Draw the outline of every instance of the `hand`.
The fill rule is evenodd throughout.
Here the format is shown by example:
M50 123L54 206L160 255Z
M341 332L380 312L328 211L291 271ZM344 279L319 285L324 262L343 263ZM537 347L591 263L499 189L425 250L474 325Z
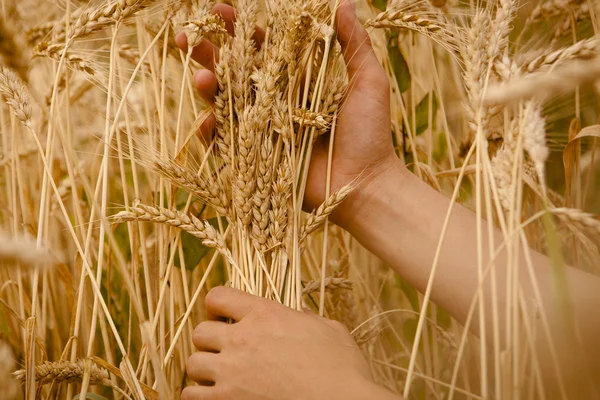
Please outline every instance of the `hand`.
M211 320L199 324L193 334L193 343L199 351L191 356L187 363L187 371L190 378L199 383L215 383L211 386L190 386L185 388L182 394L182 400L201 399L231 399L242 400L265 399L337 399L394 398L391 394L374 384L369 366L350 334L340 323L322 318L310 312L295 311L277 303L226 287L216 287L206 297L206 306ZM234 320L233 325L219 320L225 318Z
M367 33L356 17L353 5L348 1L343 1L336 13L336 30L347 66L350 83L341 111L338 117L333 151L331 193L350 183L356 184L354 192L336 211L332 216L335 222L345 224L357 214L352 200L359 198L360 192L372 190L376 186L372 184L383 179L389 169L399 164L393 148L391 133L390 114L389 84L386 73L376 58ZM305 198L304 209L311 210L319 206L325 199L329 138L326 134L316 142L313 151ZM192 57L207 69L195 72L194 83L199 93L209 104L213 104L217 88L217 82L214 73L215 60L218 60L218 48L208 40L204 40L193 50ZM213 7L213 13L220 14L224 20L229 33L233 35L235 12L232 7L221 4ZM203 137L210 138L215 124L214 116L210 116L201 128ZM177 35L177 44L183 51L187 51L187 41L185 33ZM259 46L264 39L265 32L257 27L254 38Z

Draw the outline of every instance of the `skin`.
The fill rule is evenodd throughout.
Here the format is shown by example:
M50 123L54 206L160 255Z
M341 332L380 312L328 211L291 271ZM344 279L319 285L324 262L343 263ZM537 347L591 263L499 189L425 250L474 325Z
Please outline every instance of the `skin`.
M396 156L391 141L389 86L385 72L376 59L366 32L356 18L353 5L343 1L336 14L336 30L345 58L351 83L338 123L333 153L332 191L353 182L355 190L332 216L332 221L341 226L421 292L426 290L449 201L409 172ZM367 364L347 330L338 324L310 313L291 310L275 303L228 288L215 288L206 296L206 303L211 320L198 324L192 340L199 351L190 357L187 366L188 375L201 386L189 386L182 392L182 399L360 399L365 398L394 399L398 397L375 385ZM600 303L600 282L598 278L573 268L566 268L565 277L572 299L573 325L568 323L561 312L562 303L555 289L550 261L543 255L531 251L532 271L538 284L541 300L536 306L544 310L556 342L558 360L568 389L580 395L593 393L595 389L589 382L599 378L600 319L588 317L596 314L596 305ZM478 287L477 216L469 210L456 204L446 232L432 289L431 300L445 309L459 322L464 323ZM496 339L500 349L505 348L506 271L497 267L497 310L501 317L496 327L492 318L492 302L489 278L483 285L486 318L481 326L476 317L471 326L474 333L486 336L491 350ZM324 201L328 138L316 143L310 169L304 206L311 211ZM194 83L200 95L211 105L218 87L213 71L217 47L204 40L193 52L193 58L207 68L194 73ZM539 317L534 322L538 336L534 341L543 377L553 391L556 374ZM524 254L519 255L519 279L524 298L530 300L536 297ZM482 237L483 260L489 259L489 241L492 237L496 246L505 240L499 231L493 231L490 238L484 223ZM230 6L219 5L212 11L223 16L231 35L236 13ZM201 133L208 141L214 127L214 117L210 116L201 129ZM508 265L508 255L502 251L496 257L498 266ZM186 34L180 34L176 40L182 50L187 51ZM581 346L577 347L568 326L576 326ZM259 46L265 33L258 27L254 38ZM223 322L225 318L234 319L234 325Z

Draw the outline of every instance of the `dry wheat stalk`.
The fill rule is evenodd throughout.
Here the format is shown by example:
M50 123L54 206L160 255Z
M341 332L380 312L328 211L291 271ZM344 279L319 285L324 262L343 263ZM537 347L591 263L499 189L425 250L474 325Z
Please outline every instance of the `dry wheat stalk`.
M40 385L45 385L51 383L81 383L86 372L86 360L79 360L75 362L63 360L57 362L45 361L35 366L35 381ZM89 363L89 375L90 373L89 383L93 385L98 384L112 386L108 372L104 369L99 367L93 363ZM12 373L16 380L25 381L26 370L22 369Z

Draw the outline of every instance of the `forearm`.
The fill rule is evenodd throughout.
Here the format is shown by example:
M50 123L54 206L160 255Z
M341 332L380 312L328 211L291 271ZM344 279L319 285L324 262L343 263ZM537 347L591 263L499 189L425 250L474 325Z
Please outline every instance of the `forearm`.
M353 199L353 217L341 224L368 249L378 256L421 292L425 291L430 277L450 200L425 184L398 164L392 168L368 190L359 190ZM496 249L505 239L498 230L493 230L491 248L486 221L481 221L481 232L479 244L482 253L478 255L478 241L477 218L474 213L459 204L455 203L439 254L432 290L431 300L448 311L460 322L464 323L479 285L479 272L485 272L490 261L490 248ZM532 269L528 269L524 251L520 250L518 256L518 281L525 300L545 311L552 332L559 332L564 329L565 321L561 312L562 300L555 289L553 273L548 259L539 253L531 251ZM600 333L600 327L597 321L588 317L594 313L595 305L600 303L600 285L597 278L573 268L566 268L565 275L567 286L572 297L574 317L584 346L593 346ZM482 287L486 319L486 335L489 339L494 329L492 314L492 292L490 288L490 274L495 274L496 296L495 301L499 317L497 326L503 348L507 305L511 302L507 298L507 269L509 253L505 250L499 250L495 258L495 268L489 271ZM541 299L541 304L534 303L536 295L530 276L530 270L535 276ZM537 341L541 356L548 356L545 338L540 336ZM477 312L471 329L478 334ZM540 324L536 332L543 332Z

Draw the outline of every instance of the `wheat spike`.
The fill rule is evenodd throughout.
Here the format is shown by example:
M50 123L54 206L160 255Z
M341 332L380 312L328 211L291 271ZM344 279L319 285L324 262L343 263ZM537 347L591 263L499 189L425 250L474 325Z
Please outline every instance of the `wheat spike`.
M569 11L569 9L577 9L587 2L580 0L547 0L539 3L539 4L530 14L525 24L526 27L541 21L553 18Z
M352 191L352 185L346 185L337 191L328 198L316 210L309 214L304 225L301 230L300 238L303 240L309 235L319 229L324 224L327 217L334 211L336 207L344 201Z
M32 112L28 94L26 88L16 74L11 70L0 65L0 94L4 97L6 102L14 112L18 119L28 126L31 126L31 114Z
M351 280L341 277L329 277L325 279L325 292L331 293L337 290L353 290L353 283ZM303 290L303 294L308 294L318 292L321 290L321 280L313 280L308 282L307 282Z
M56 362L45 361L35 366L35 381L40 385L45 385L51 383L81 383L85 374L86 366L86 360L79 360L75 362L63 360ZM99 367L95 364L91 362L90 367L90 374L89 383L93 385L100 384L112 386L110 381L108 372L104 369ZM12 373L16 380L25 381L26 370L22 369Z
M186 24L185 29L189 48L193 48L199 45L201 41L205 38L216 44L221 43L223 36L227 34L224 21L220 16L208 13L207 11L204 11L199 19L190 21Z
M547 68L555 66L570 60L582 59L585 60L593 58L598 54L598 40L594 38L580 41L571 46L560 49L550 53L539 56L529 61L524 62L520 65L520 69L525 72L532 73Z
M172 162L157 159L152 163L151 167L164 177L172 182L176 185L199 197L204 202L215 208L221 215L228 215L229 201L226 192L217 185L208 181L200 175L191 173L184 168Z
M568 208L555 208L550 210L552 214L557 215L562 221L573 223L580 227L583 231L588 232L596 236L600 237L600 220L593 215L578 209Z
M202 221L190 214L184 214L176 210L154 207L142 204L136 202L129 210L120 212L112 217L112 222L117 223L136 221L141 221L159 223L163 223L180 229L187 232L200 239L205 246L215 248L221 251L225 251L226 247L224 239L216 229L206 221Z

